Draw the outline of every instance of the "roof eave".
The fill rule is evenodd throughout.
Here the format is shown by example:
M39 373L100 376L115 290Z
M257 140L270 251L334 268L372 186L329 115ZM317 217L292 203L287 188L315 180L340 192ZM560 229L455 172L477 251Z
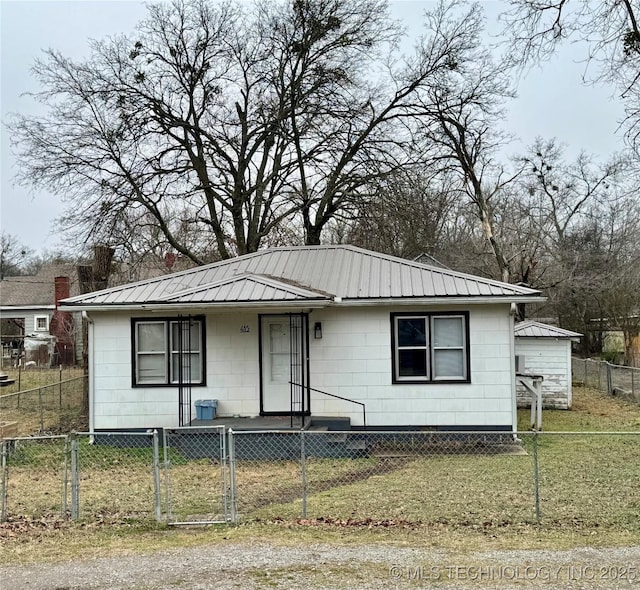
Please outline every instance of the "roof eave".
M319 308L327 306L330 302L326 299L316 300L307 300L252 301L214 302L195 302L181 303L151 302L131 304L118 304L114 303L106 304L61 304L60 309L64 311L106 311L110 312L121 311L141 311L166 312L178 310L209 309L235 309L276 308Z
M525 295L518 296L450 296L428 297L392 298L350 299L344 297L340 302L333 301L331 305L360 306L389 305L397 305L401 306L410 305L447 305L484 304L501 303L505 304L516 303L537 303L545 301L547 298L543 296Z
M52 304L35 304L31 305L4 305L0 306L0 311L14 311L39 309L42 310L55 310L56 306Z
M527 295L516 296L426 297L353 299L347 298L291 300L265 301L198 302L153 302L120 304L60 303L60 309L64 311L90 310L97 311L167 311L185 309L235 309L244 308L248 309L263 308L318 308L332 306L354 307L359 306L384 306L439 305L489 304L532 303L545 301L546 297Z

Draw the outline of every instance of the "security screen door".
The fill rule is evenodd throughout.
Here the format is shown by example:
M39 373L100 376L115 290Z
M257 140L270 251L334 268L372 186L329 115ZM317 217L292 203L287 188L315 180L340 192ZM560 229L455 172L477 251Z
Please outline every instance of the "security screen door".
M309 408L304 393L307 383L307 318L305 314L276 315L266 315L261 317L261 380L262 412L266 414L281 414L302 413Z

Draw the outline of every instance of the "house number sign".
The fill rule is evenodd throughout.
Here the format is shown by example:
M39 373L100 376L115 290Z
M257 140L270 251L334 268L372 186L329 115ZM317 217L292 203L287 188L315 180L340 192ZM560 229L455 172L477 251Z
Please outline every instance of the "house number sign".
M240 332L243 333L249 333L250 331L250 327L247 325L242 325L240 328Z

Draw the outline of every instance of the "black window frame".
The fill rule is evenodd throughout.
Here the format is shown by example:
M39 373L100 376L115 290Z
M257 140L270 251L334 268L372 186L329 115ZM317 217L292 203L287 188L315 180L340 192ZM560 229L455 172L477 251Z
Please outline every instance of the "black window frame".
M391 339L392 384L454 384L471 383L469 323L469 311L404 311L402 312L391 312L390 317ZM464 342L463 349L464 358L463 360L464 374L463 378L433 378L433 365L434 351L432 339L432 319L438 317L462 318ZM397 318L424 318L427 328L425 352L426 356L426 377L402 377L398 375L399 368L397 358Z
M207 374L206 367L206 317L202 315L191 316L135 317L131 319L131 382L133 388L155 388L178 387L181 383L172 380L172 362L173 352L171 330L172 323L188 320L200 323L200 346L201 380L183 383L191 387L205 387ZM137 363L138 355L136 326L141 323L165 323L165 332L168 336L165 349L166 381L155 383L137 383Z

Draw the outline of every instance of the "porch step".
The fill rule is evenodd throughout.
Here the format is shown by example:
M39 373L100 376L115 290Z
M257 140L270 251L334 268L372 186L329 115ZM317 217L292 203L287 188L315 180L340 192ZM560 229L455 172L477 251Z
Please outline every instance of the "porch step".
M311 416L311 427L326 427L330 431L351 431L351 420L347 417L339 417L323 416L315 417Z
M16 382L14 379L9 379L8 375L1 373L0 374L0 387L3 387L8 386Z

